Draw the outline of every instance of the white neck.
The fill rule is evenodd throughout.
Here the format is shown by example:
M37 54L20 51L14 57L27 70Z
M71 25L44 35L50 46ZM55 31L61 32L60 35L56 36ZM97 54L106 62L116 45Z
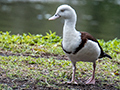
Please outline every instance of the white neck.
M76 27L76 15L73 15L71 18L67 19L66 18L64 22L63 33L63 39L64 37L65 36L69 35L69 36L74 33L76 32L75 25Z
M76 20L73 20L76 18L72 18L70 19L65 19L64 26L65 27L75 28L76 22Z
M76 22L75 18L74 20L70 19L65 19L65 21L63 29L63 43L62 41L63 47L64 47L66 51L73 52L74 52L75 48L78 47L81 42L80 34L81 36L80 32L78 32L75 28Z

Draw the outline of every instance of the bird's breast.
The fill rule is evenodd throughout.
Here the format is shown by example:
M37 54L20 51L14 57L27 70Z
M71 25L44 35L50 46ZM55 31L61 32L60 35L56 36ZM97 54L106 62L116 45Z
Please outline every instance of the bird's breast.
M67 54L66 52L67 56L71 59L70 60L77 62L75 61L82 61L89 62L93 62L98 59L98 58L100 55L101 51L99 46L98 43L91 40L87 40L87 41L83 48L82 48L75 54Z
M77 35L73 35L69 36L64 36L63 38L62 45L65 50L72 53L74 52L81 42L81 40L80 35L76 36Z

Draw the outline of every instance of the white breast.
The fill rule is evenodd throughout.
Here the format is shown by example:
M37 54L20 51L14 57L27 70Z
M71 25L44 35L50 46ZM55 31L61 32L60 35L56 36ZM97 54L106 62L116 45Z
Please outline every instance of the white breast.
M75 54L67 54L67 55L70 59L72 62L81 61L89 62L93 62L98 59L98 58L100 55L101 50L100 49L98 43L91 40L88 40L83 48Z
M76 31L72 31L68 30L70 31L66 32L68 34L63 35L63 43L62 41L63 47L64 49L69 52L74 52L81 42L81 38L79 37L81 37L81 33L75 30Z

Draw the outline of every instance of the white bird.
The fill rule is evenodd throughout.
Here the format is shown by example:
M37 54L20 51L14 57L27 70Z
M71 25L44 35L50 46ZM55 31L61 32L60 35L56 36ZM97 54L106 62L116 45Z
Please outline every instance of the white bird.
M98 58L107 57L111 59L112 59L112 57L104 52L101 47L97 40L91 35L89 33L85 32L80 32L75 29L75 28L77 17L75 10L70 6L68 5L62 5L58 7L54 16L50 17L49 20L54 20L61 17L64 19L63 36L62 46L63 50L67 56L68 56L71 61L73 66L73 70L72 79L69 83L76 83L77 85L77 82L75 78L76 64L76 62L80 61L89 62L93 62L93 73L91 78L86 81L86 84L95 84L95 75L96 61Z

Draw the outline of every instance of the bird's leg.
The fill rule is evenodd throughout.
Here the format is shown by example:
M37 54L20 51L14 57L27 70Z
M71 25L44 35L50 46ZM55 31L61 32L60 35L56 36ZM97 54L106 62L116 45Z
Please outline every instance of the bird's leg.
M95 74L96 62L93 62L93 73L91 78L87 80L86 84L95 84Z
M73 63L72 61L73 69L72 80L69 82L66 83L71 83L78 84L75 78L76 68L76 62Z

